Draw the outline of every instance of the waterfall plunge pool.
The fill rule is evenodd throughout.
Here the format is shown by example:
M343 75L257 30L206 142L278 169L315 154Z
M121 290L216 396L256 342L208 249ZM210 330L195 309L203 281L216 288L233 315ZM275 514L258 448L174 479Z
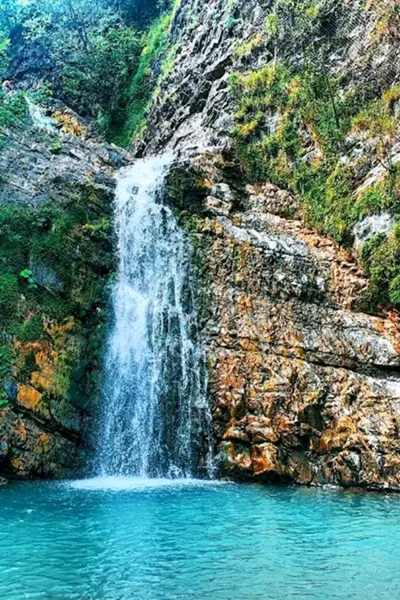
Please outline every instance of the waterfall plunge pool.
M0 597L6 600L38 599L53 600L242 600L338 599L367 600L397 598L400 581L400 496L356 493L328 490L235 484L189 480L181 481L108 478L68 483L37 483L15 484L0 490Z
M169 157L142 160L118 173L116 195L116 231L118 235L119 266L113 293L113 317L104 370L104 404L99 426L95 472L110 476L66 483L18 483L0 490L0 598L7 600L314 600L336 599L367 600L397 598L400 581L400 497L310 489L219 483L211 479L214 471L211 414L207 396L207 364L198 324L190 239L179 227L173 211L164 201L164 186ZM209 481L195 480L197 473L208 475Z

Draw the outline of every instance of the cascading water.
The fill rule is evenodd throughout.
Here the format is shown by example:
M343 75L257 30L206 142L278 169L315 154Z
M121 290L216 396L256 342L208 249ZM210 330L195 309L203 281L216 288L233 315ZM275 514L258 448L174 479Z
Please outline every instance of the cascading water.
M210 429L210 415L207 403L207 379L204 355L199 344L194 300L190 272L190 243L178 225L171 209L162 203L165 172L171 160L165 157L142 160L120 171L118 175L116 197L117 227L119 239L119 269L113 297L114 323L106 358L102 422L100 438L100 470L102 476L131 476L145 478L186 478L196 475L210 476L212 472L212 455Z
M46 116L45 111L42 107L34 103L32 99L26 94L25 99L27 104L30 118L35 128L41 131L48 133L53 133L58 132L54 124L50 118Z

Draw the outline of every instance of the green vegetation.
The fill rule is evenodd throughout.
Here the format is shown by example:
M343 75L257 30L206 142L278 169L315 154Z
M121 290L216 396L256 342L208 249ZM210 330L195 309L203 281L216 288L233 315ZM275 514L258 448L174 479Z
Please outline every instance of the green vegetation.
M365 244L362 249L362 258L364 263L367 276L371 278L371 286L368 295L367 301L373 304L378 301L384 306L391 306L400 307L400 224L398 223L388 237L382 234L377 235Z
M0 89L0 148L2 141L1 130L13 123L25 118L27 111L27 105L23 95L21 93L9 95L2 89ZM4 77L7 71L9 61L8 57L9 41L0 30L0 78Z
M132 28L121 25L118 29L111 28L107 31L100 31L93 34L90 40L91 48L88 54L82 53L75 65L66 65L62 70L62 79L63 91L68 104L74 107L80 114L95 116L102 131L107 132L112 131L115 124L120 122L123 105L123 95L128 85L129 79L135 70L141 50L141 37Z
M122 127L116 141L123 146L127 146L144 131L146 124L146 113L151 104L157 89L157 84L160 78L166 76L173 67L178 47L169 45L169 38L170 28L176 12L181 4L181 0L172 0L172 3L165 3L172 9L154 22L144 38L143 46L138 67L125 96L125 112L121 121Z
M61 100L84 116L95 117L101 130L110 137L121 129L126 119L128 105L140 106L140 100L136 98L135 81L141 89L143 83L146 89L140 91L144 96L149 85L147 81L147 64L160 50L161 39L165 26L165 20L162 16L174 3L170 0L155 2L139 0L36 0L22 3L17 0L0 0L0 76L7 74L7 62L11 61L9 72L12 79L14 62L29 60L29 53L42 56L43 70L38 79L50 82L53 86L55 97ZM8 123L15 113L17 118L21 116L15 109L14 104L19 94L2 94L0 101L0 120ZM159 22L147 32L149 25L159 17Z
M146 35L137 71L133 77L126 95L126 102L125 117L121 119L123 126L122 134L117 141L122 145L128 145L133 137L141 132L145 125L145 115L152 98L153 92L156 86L156 77L153 69L157 58L163 54L167 46L169 29L171 20L171 15L166 15L154 23Z
M281 25L280 10L290 11L292 21L291 39L304 50L302 66L296 70L282 59L277 58L268 65L256 71L232 74L230 84L236 107L233 136L238 159L247 179L254 182L268 180L297 194L302 200L306 219L309 224L346 246L353 243L353 227L362 217L388 210L392 215L400 217L400 168L393 164L391 151L399 132L399 125L394 113L394 106L400 99L400 89L398 85L388 90L380 97L373 99L369 91L349 86L344 75L331 76L325 68L329 46L313 43L321 33L321 22L325 14L320 3L312 0L294 3L289 0L278 0L275 13L266 20L266 38L271 40L278 35ZM384 236L369 243L363 254L365 267L372 280L369 307L394 305L400 308L400 288L399 233L393 232L389 237ZM361 193L356 191L371 167L371 160L382 167L382 175L375 185ZM358 156L351 154L355 139L372 143L368 150ZM244 57L260 44L250 40L236 50ZM329 1L324 9L329 11Z
M13 348L17 344L27 344L50 338L48 332L51 326L65 328L68 323L74 323L74 330L81 331L82 339L91 337L92 349L86 349L84 364L88 365L91 359L91 373L103 333L103 314L107 301L105 284L114 266L111 225L104 215L107 211L104 200L96 188L88 185L72 190L64 189L65 199L62 207L50 200L40 208L31 210L4 207L0 209L0 237L2 241L0 249L0 390L12 369ZM18 380L28 379L35 367L34 361L25 362L18 366ZM76 355L77 350L75 343L69 352L62 346L59 361L69 361L68 356L72 351L75 366L79 359ZM85 392L75 384L75 393L85 398ZM95 385L89 372L84 385ZM65 381L62 390L69 393ZM55 375L62 370L60 362ZM0 403L5 401L0 392Z
M3 385L1 385L0 390L0 410L8 404L8 398L4 387L4 383L10 375L12 370L12 366L14 358L14 351L10 346L5 344L0 341L0 381Z
M264 37L260 34L258 34L253 36L244 42L238 45L235 50L235 54L239 57L247 57L251 55L254 51L262 46L264 42Z
M102 277L111 270L109 233L97 229L94 225L96 218L91 217L98 201L95 191L89 188L82 191L81 197L71 194L69 204L62 210L51 203L40 209L31 212L14 208L1 208L0 213L0 236L3 241L0 250L0 307L1 323L18 321L20 316L24 317L27 309L31 316L44 313L50 318L63 319L72 316L80 318L86 315L98 301L98 293L102 287ZM89 288L84 280L85 274L89 277L89 270L92 281ZM35 273L44 271L43 282Z

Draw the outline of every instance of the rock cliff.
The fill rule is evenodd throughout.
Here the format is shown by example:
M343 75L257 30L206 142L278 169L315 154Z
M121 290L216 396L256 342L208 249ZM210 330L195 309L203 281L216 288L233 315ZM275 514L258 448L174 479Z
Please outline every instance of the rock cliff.
M305 63L304 50L307 44L306 36L315 37L316 47L313 58L317 62L317 50L325 46L324 65L327 73L345 75L344 89L366 84L366 100L377 95L399 80L400 64L397 3L393 0L371 1L324 0L320 2L297 2L299 11L304 13L306 22L314 18L310 5L319 5L321 9L315 29L308 29L303 21L297 22L293 4L284 0L182 0L175 16L170 36L170 49L166 59L168 64L160 78L147 119L147 129L138 146L139 152L153 153L168 149L199 149L210 146L231 146L230 135L234 125L234 98L230 91L230 76L236 72L246 72L258 69L272 62L286 61L294 71L302 69Z
M174 62L167 75L163 76L148 117L147 130L137 147L138 154L174 150L182 159L169 176L170 200L181 212L182 221L192 234L198 278L203 342L208 356L215 437L222 472L234 478L364 487L370 489L400 489L400 438L399 427L400 393L400 319L396 310L379 311L379 317L365 312L370 287L356 252L307 225L307 207L301 197L260 177L251 184L236 151L234 130L237 108L230 83L231 73L258 73L262 66L282 59L295 71L302 68L301 32L293 30L293 23L286 22L275 37L266 34L283 2L199 2L186 0L181 3L172 31ZM340 2L333 16L331 5L319 29L320 44L329 43L330 52L323 62L328 74L343 75L343 92L363 87L369 101L395 83L399 76L398 44L378 32L394 23L385 20L383 5ZM339 151L338 162L350 163L355 152L364 162L354 180L360 189L371 189L386 171L375 152L377 142L367 135L353 140L351 152L346 142ZM323 155L318 139L307 131L308 156ZM394 165L398 160L398 135L387 140ZM277 127L283 113L278 110L270 117ZM388 1L386 7L395 19L396 7ZM335 196L328 211L335 212Z
M288 204L293 208L299 203L286 192L270 184L242 189L228 183L226 162L219 153L209 152L174 168L169 178L170 201L180 208L182 221L192 236L198 283L198 304L200 309L202 338L208 359L210 379L210 399L213 409L214 431L222 472L237 479L253 478L270 481L292 481L302 484L329 484L365 487L369 489L400 489L399 453L400 449L399 417L400 401L400 317L394 310L385 317L370 316L359 309L368 284L353 256L333 241L306 227L300 219L282 217ZM186 175L192 170L192 180Z
M152 66L154 92L141 137L134 142L137 157L173 151L178 156L167 177L167 196L192 239L202 340L209 364L209 389L215 440L221 473L234 478L400 490L400 313L399 239L400 147L398 124L400 112L399 12L396 0L334 0L290 2L281 0L183 0L175 2L168 47ZM95 412L106 310L106 284L114 269L111 204L113 192L112 170L130 160L124 152L91 139L77 116L59 106L51 110L55 130L11 127L3 136L0 158L0 236L8 241L0 251L2 275L0 358L0 476L16 478L74 475L86 459L88 410Z
M4 131L0 156L0 232L1 237L0 354L0 475L11 479L74 476L87 462L86 451L91 443L86 425L89 412L93 415L96 405L107 302L107 281L114 268L114 250L112 230L112 203L114 191L113 169L126 161L125 152L85 138L85 131L69 111L58 110L53 113L53 129L30 126L14 126Z

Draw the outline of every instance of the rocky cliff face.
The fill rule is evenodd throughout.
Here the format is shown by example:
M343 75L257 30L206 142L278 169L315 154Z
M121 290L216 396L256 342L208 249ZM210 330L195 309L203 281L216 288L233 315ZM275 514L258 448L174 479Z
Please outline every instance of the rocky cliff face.
M400 489L400 435L399 431L400 401L400 318L394 311L385 318L364 314L358 309L368 284L353 256L329 239L304 226L300 218L283 218L287 206L297 207L296 198L270 184L242 189L227 184L226 163L221 155L206 153L170 175L171 200L182 210L182 218L192 235L199 286L198 302L201 314L202 336L208 359L210 375L210 397L213 408L214 431L222 472L237 479L252 478L269 481L292 481L302 484L329 484L365 487L369 489ZM191 170L195 173L190 186L187 178L177 186L178 175ZM180 202L186 197L186 206Z
M236 159L233 136L235 103L229 81L231 72L251 72L282 59L299 71L305 58L290 21L273 37L266 34L283 2L229 2L214 0L207 3L185 0L178 11L172 33L175 61L161 82L148 117L148 129L137 148L140 154L174 150L189 158L173 170L169 179L170 194L193 238L199 279L199 304L202 314L202 333L210 368L210 396L213 409L215 439L223 473L235 478L365 487L369 489L400 489L400 444L399 421L400 393L400 320L396 310L375 316L363 312L368 284L355 254L305 225L304 206L300 198L262 179L255 185L246 185L246 176ZM385 19L384 9L393 10L392 4L339 3L334 19L331 12L320 28L320 43L329 42L331 52L324 58L327 74L343 74L343 94L361 85L371 99L397 81L399 75L398 46L380 33L394 23ZM340 163L349 164L356 155L358 187L371 189L386 170L375 153L378 142L367 136L354 136L350 159L344 143ZM323 155L316 139L305 131L310 156ZM398 162L397 137L387 139L394 165ZM271 115L276 127L283 113ZM363 157L362 169L357 161Z
M170 49L166 60L168 64L157 88L147 120L147 130L138 146L139 152L155 153L165 149L200 149L211 146L226 147L231 145L230 135L234 125L234 98L230 92L229 79L232 73L254 70L276 61L285 61L296 71L304 66L303 50L306 44L307 29L304 23L295 23L288 3L281 0L182 0L172 27ZM400 65L398 43L398 14L394 0L372 1L325 0L314 4L325 7L326 16L322 17L315 34L317 50L325 45L330 50L324 58L326 73L345 75L347 89L365 84L374 97L400 79ZM312 20L313 16L308 7L312 2L298 2L299 7L303 6L305 20ZM388 41L389 32L395 37Z
M7 478L62 477L76 474L87 460L85 454L91 440L86 427L88 415L95 411L107 300L107 282L115 264L111 220L114 189L113 168L125 163L126 153L85 138L85 128L77 122L71 112L59 110L53 116L53 129L42 125L12 128L4 132L0 158L0 229L1 233L0 266L0 475Z
M163 68L154 64L154 74L162 73L147 116L147 128L136 149L138 155L174 151L181 156L168 175L169 198L193 239L202 340L208 358L215 441L222 472L234 478L364 487L370 489L400 489L400 318L396 311L365 312L365 297L369 284L360 267L357 253L374 232L381 236L382 256L396 275L398 233L387 234L397 219L399 142L395 124L399 117L398 7L394 0L298 2L275 0L182 0L176 11ZM128 160L123 152L86 139L85 127L70 113L54 109L53 116L66 136L52 131L8 130L0 156L0 235L9 241L0 252L2 282L0 300L0 474L9 477L56 477L74 474L82 463L88 438L84 423L96 397L106 302L105 285L113 268L113 242L110 226L113 191L112 169ZM347 210L361 198L366 207L349 224L357 224L355 252L310 227L309 205L313 205L321 232L333 213ZM315 41L313 67L325 88L325 97L318 97L314 112L296 94L310 71L307 37ZM302 187L322 173L322 192L297 195L288 190L298 166L308 168ZM254 147L260 160L278 140L284 155L272 147L274 185L263 168L249 176ZM331 234L345 240L349 226L340 213ZM241 106L231 87L233 73L239 74ZM357 128L353 123L352 102L360 103ZM332 102L329 80L338 83ZM291 12L301 5L306 20ZM337 113L339 107L347 114L344 125ZM385 91L385 104L375 104ZM240 154L239 141L248 153Z

